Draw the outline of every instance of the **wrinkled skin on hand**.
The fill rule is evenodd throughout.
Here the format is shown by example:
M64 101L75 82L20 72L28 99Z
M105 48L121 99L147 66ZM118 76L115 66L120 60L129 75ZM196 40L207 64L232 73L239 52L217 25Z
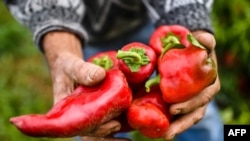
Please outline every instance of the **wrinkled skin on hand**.
M171 123L168 130L165 135L164 138L165 140L169 140L173 139L176 135L181 133L189 128L201 120L204 116L208 103L210 102L220 89L220 82L218 74L217 77L214 83L209 86L201 91L198 95L184 102L171 105L170 108L170 113L173 115L178 115L178 118ZM213 35L207 32L203 31L196 31L192 33L197 40L209 50L209 54L215 61L215 62L217 66L217 61L216 57L215 48L216 43L215 39Z
M54 98L54 103L56 103L71 93L75 88L79 84L90 86L94 85L100 82L105 78L106 72L102 67L90 63L83 60L82 47L81 43L78 38L74 35L70 33L61 31L54 31L45 35L43 41L43 45L44 55L47 62L49 68L52 81ZM90 133L85 136L92 136L96 139L105 141L107 140L103 138L97 138L100 137L104 137L116 131L120 130L121 126L119 122L115 121L111 121L104 124ZM107 141L117 141L115 139L109 138ZM89 141L93 140L93 138L88 138ZM123 140L117 140L118 141L125 141Z

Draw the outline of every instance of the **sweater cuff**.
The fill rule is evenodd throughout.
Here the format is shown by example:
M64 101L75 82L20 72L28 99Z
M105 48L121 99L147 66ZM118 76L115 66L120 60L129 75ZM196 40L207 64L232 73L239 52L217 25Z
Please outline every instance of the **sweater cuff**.
M72 22L64 22L57 20L52 20L54 21L49 21L51 22L43 25L44 26L39 26L41 27L35 29L34 32L33 39L37 47L43 52L43 47L42 43L44 35L48 33L48 32L55 31L65 31L70 32L76 35L80 40L83 46L83 43L88 41L88 37L87 33L78 23Z
M182 6L172 9L165 14L162 18L157 21L157 26L161 25L166 24L170 25L177 24L187 27L190 31L200 30L204 30L213 34L213 32L214 32L211 24L210 13L206 7L202 4L198 3L193 3L183 6Z

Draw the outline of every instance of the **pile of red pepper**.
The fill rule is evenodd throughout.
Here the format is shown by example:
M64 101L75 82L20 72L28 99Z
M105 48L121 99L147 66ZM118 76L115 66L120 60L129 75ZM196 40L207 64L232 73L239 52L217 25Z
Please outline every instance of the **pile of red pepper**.
M194 38L189 30L182 26L178 25L170 25L172 26L162 25L153 32L148 45L138 42L134 42L127 44L117 51L112 50L94 55L88 61L100 66L106 69L106 79L101 83L93 87L78 86L72 94L60 101L55 105L45 114L30 114L11 118L10 122L16 126L21 132L27 135L35 137L70 137L78 135L83 135L91 130L112 119L118 119L126 129L121 131L127 131L138 130L141 134L150 138L159 138L163 137L171 122L172 118L168 108L170 104L186 101L197 94L203 89L214 82L218 73L213 59L208 56L208 50L203 46Z

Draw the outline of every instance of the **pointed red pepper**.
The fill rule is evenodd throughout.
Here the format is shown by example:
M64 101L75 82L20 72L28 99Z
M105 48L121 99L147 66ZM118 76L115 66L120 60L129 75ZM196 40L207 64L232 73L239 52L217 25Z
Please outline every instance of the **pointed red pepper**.
M117 69L108 70L105 78L103 82L98 85L90 87L86 87L82 86L77 88L74 92L60 101L56 104L45 114L31 114L13 117L9 120L13 124L23 133L30 136L37 137L71 137L79 135L83 135L89 132L105 122L106 122L116 117L123 111L128 108L132 101L132 93L129 87L125 77L121 71Z
M93 63L102 67L106 70L108 70L112 68L118 68L118 59L116 57L117 51L113 50L108 50L110 51L102 52L98 53L92 56L88 59L88 63L89 62Z
M168 111L170 107L166 104L162 98L161 89L160 91L159 85L152 87L150 92L148 93L143 89L141 90L135 95L136 97L133 101L130 107L128 108L127 113L127 119L129 124L132 128L137 130L143 135L150 138L159 138L163 137L167 130L169 126L171 119L171 117Z
M132 88L132 89L136 89L143 85L152 74L155 68L156 62L157 62L156 55L153 49L146 45L142 43L138 42L132 42L122 47L117 53L117 57L119 60L119 68L125 75L129 84Z
M190 33L190 31L186 28L180 25L161 25L163 26L159 26L152 34L149 41L149 46L153 48L157 55L158 56L159 56L164 48L170 43L180 43L184 45L185 46L189 46L190 43L188 42L187 37L186 35Z
M155 78L148 81L146 85L148 91L150 90L150 86L156 83L160 83L160 86L165 102L170 103L176 103L183 102L189 99L198 94L205 88L214 82L217 76L217 72L216 65L213 59L209 57L207 49L203 46L190 34L186 34L187 42L189 42L189 47L179 41L168 43L162 52L161 56L158 61L158 65L159 75ZM175 34L173 36L179 36L181 35ZM186 32L186 30L183 31Z

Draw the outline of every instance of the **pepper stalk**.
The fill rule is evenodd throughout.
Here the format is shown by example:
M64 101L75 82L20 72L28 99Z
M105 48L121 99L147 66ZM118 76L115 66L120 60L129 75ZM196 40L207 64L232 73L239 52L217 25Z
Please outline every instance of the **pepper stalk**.
M119 50L118 49L117 56L115 56L119 59L121 59L126 63L129 68L130 68L131 72L138 72L141 66L147 65L150 61L149 57L145 54L145 50L141 48L132 47L132 48L127 51Z
M108 55L106 55L102 56L103 57L93 59L92 63L96 64L96 65L100 66L106 70L108 70L113 67L114 64L112 60Z

